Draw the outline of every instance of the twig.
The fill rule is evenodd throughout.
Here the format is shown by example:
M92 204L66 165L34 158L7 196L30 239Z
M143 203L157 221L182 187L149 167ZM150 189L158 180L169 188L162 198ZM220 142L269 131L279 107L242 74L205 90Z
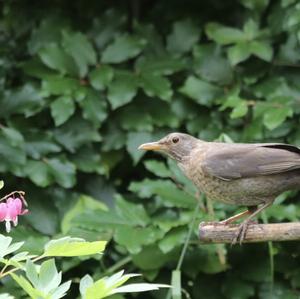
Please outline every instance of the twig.
M289 223L263 224L250 224L248 228L244 242L246 243L274 241L291 241L300 240L300 222L293 222ZM213 244L222 243L231 243L236 234L239 225L218 225L201 223L199 226L199 238L201 243Z

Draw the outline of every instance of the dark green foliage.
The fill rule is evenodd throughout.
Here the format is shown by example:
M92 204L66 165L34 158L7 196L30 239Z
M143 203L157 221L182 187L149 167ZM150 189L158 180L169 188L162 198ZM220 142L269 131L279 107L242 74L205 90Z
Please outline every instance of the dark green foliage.
M49 236L66 234L91 240L107 239L111 241L102 261L63 263L63 267L71 279L86 273L98 275L110 274L110 266L120 262L120 267L138 273L142 272L148 280L164 283L171 283L171 273L176 267L197 202L196 190L181 174L172 162L165 163L158 155L146 154L136 149L139 144L159 138L170 131L183 131L207 140L221 138L226 141L245 142L279 141L300 145L299 108L300 90L299 53L300 7L298 1L285 0L267 1L248 0L212 1L34 1L3 1L0 25L0 164L1 178L6 184L4 192L18 188L26 191L31 213L12 234L18 239L27 239L26 245L38 252ZM297 243L275 244L273 249L275 273L270 272L268 244L248 245L240 247L201 246L197 242L196 226L181 269L181 285L194 298L218 298L242 299L263 298L290 299L299 298L299 247ZM296 192L280 198L266 213L269 221L296 221L300 215ZM215 203L215 218L221 219L234 213L238 208ZM211 219L204 201L197 216L196 223ZM166 298L165 291L160 291L135 298ZM11 283L5 282L3 289L10 291ZM273 294L271 277L274 273Z

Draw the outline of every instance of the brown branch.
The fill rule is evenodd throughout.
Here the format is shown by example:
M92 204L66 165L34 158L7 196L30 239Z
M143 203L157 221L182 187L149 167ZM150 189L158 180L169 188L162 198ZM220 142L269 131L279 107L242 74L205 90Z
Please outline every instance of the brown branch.
M261 224L250 224L248 228L244 242L246 243L255 242L278 241L291 241L300 240L300 222L292 222L290 223ZM231 225L215 225L207 223L201 223L199 226L199 238L201 243L211 244L224 243L231 243L236 234L239 224Z

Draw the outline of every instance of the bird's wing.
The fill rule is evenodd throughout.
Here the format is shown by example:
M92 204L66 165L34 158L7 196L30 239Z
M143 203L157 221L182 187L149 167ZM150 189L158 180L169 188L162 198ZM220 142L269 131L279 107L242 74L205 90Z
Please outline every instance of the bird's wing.
M226 147L222 150L210 151L202 161L201 166L204 172L215 177L225 180L231 180L240 178L253 177L263 175L268 175L286 172L291 170L300 169L300 149L294 146L283 144L245 144L241 145L237 144Z

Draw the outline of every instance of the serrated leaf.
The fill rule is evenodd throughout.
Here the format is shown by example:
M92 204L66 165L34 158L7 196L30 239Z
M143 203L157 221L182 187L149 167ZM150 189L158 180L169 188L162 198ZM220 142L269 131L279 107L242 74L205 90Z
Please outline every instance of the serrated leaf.
M80 107L82 108L83 117L93 123L95 127L99 128L107 117L108 114L107 109L107 103L103 95L94 91L95 90L89 90L83 100L79 102Z
M197 42L200 37L201 29L201 27L196 25L196 24L189 19L185 19L187 20L178 21L174 23L172 32L167 38L167 48L169 52L178 53L184 53L190 51L193 45Z
M118 63L123 62L138 55L142 50L146 44L146 40L145 39L134 36L133 36L126 34L122 34L124 35L117 36L113 42L104 50L101 57L101 61L104 63Z
M151 73L147 73L145 74L141 74L140 79L140 83L145 92L149 97L153 97L156 96L163 100L168 101L170 100L173 94L170 81L166 78L161 76L152 74Z
M244 61L249 58L251 54L251 50L249 44L247 43L240 43L230 47L227 51L228 57L230 61L231 65L233 65L233 66L239 63Z
M78 69L75 62L73 58L66 53L61 47L54 43L50 43L52 44L47 45L47 47L41 48L38 52L38 54L41 59L45 65L52 69L60 71L63 74L67 74L76 76L78 73Z
M107 97L112 107L112 109L115 109L128 103L132 101L132 100L135 96L137 92L138 86L138 81L134 74L128 72L119 74L116 74L115 79L109 84Z
M193 99L198 103L205 106L211 106L214 99L221 95L221 89L218 87L199 79L194 76L189 76L186 80L183 86L179 89L181 93Z
M213 40L217 43L223 45L227 45L233 43L237 43L245 41L247 38L244 33L244 32L238 29L231 27L224 26L218 23L208 23L205 28L205 31L208 37Z
M56 126L59 126L64 123L73 115L75 111L75 107L73 99L68 96L63 96L58 98L50 104L52 119L53 117Z
M97 68L94 70L89 74L91 85L97 90L101 90L105 89L112 80L114 75L114 73L113 69L109 66L105 65L102 65L98 68Z
M269 43L265 41L252 41L250 45L250 50L252 54L268 62L272 60L273 54L273 49Z
M72 56L78 66L80 77L86 76L88 70L88 66L96 64L96 53L91 44L85 35L79 32L69 32L65 30L62 33L63 38L62 39L62 44L66 52L71 56Z
M75 184L76 180L75 173L76 175L76 170L74 164L64 158L52 158L45 161L49 168L49 171L55 180L58 184L65 188L70 188Z

